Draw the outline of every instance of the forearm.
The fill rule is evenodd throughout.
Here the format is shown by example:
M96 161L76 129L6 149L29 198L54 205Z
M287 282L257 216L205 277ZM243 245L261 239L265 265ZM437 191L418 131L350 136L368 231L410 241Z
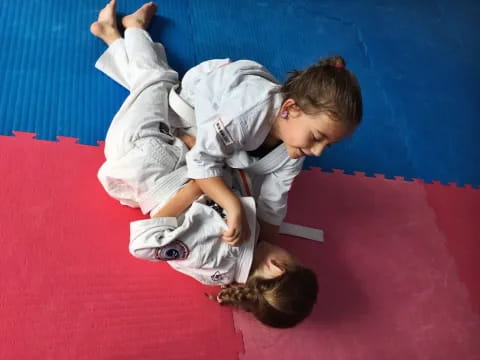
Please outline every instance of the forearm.
M259 240L271 242L271 243L275 243L279 232L279 226L268 223L258 218L257 218L260 225L260 229Z
M174 195L158 212L150 217L176 217L183 213L201 194L202 196L202 191L198 185L195 180L190 180L187 184Z
M227 211L241 208L240 200L225 183L222 177L210 177L212 178L198 179L195 180L202 192L208 196L219 205Z

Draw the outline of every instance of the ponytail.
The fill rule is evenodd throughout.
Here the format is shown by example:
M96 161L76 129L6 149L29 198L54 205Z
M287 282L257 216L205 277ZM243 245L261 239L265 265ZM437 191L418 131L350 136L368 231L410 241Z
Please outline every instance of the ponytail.
M245 285L240 284L232 285L220 291L217 298L221 305L233 306L251 313L260 321L266 325L277 328L288 328L296 325L309 315L316 300L318 288L316 276L311 270L297 265L294 269L287 270L281 276L271 279L265 279L258 277L251 277Z

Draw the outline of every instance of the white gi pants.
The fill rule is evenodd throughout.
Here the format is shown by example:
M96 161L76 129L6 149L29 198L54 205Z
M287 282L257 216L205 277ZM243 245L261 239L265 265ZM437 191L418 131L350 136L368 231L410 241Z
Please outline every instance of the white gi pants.
M136 28L130 28L125 31L125 38L115 41L97 61L96 67L110 77L128 89L130 93L113 120L108 130L105 143L106 162L102 165L97 176L107 192L123 204L133 207L140 207L144 214L158 209L163 206L174 193L188 180L186 176L185 155L188 149L183 142L171 134L171 122L178 116L170 110L168 104L168 95L170 88L178 83L178 74L168 66L165 52L161 44L153 42L146 31Z
M168 100L169 90L178 83L177 73L168 67L163 45L153 42L148 34L140 29L126 29L124 39L119 39L110 46L95 64L97 68L128 89L130 93L110 125L105 142L106 161L99 170L98 177L107 192L123 204L141 208L143 213L154 212L164 204L186 181L185 154L188 150L182 142L170 133L178 116L169 109ZM220 240L220 235L226 228L226 223L213 207L205 205L205 197L194 202L181 218L181 222L174 218L154 218L132 222L129 249L133 256L152 261L167 261L173 268L190 276L205 284L214 285L227 284L233 281L246 282L251 266L255 241L258 236L254 200L250 198L243 199L252 235L248 242L239 247L232 247Z

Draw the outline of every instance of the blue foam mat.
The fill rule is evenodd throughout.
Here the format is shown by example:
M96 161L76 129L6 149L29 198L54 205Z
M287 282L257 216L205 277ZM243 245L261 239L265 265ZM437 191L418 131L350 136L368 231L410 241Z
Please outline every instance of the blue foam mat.
M190 67L203 60L219 57L248 58L261 62L282 81L289 70L303 67L326 55L341 54L347 59L348 67L357 74L362 87L365 106L365 121L351 139L330 149L319 159L308 159L305 166L319 166L325 169L340 168L348 172L359 171L411 178L480 185L480 124L477 113L480 45L477 21L480 16L480 2L461 0L454 3L443 0L432 2L400 1L283 1L200 1L176 0L159 2L160 10L150 29L154 39L164 43L172 66L182 74ZM92 144L104 139L109 122L125 97L127 92L97 72L92 66L104 48L103 44L89 33L88 28L105 2L96 0L72 1L25 1L2 1L0 5L0 134L10 135L12 130L37 132L39 138L54 140L56 135L78 137L81 143ZM142 1L118 0L119 12L128 13L141 6Z

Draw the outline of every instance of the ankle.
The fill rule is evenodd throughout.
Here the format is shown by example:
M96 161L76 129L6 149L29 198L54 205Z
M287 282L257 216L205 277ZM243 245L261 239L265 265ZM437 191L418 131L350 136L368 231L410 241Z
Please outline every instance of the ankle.
M116 41L122 37L120 36L111 36L113 37L103 38L102 39L108 46L110 46Z
M125 29L132 28L139 28L144 30L148 27L148 23L140 19L136 18L127 17L122 20L122 24L124 25Z
M125 26L126 31L128 29L139 29L146 30L146 27L143 26L139 24L130 24L132 25Z

